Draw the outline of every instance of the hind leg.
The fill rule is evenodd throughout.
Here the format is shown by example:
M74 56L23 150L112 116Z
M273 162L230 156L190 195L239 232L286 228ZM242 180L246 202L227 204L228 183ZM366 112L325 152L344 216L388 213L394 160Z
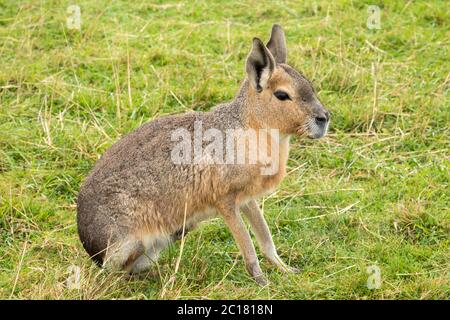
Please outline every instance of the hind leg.
M142 273L148 271L153 264L156 263L160 253L164 248L168 246L171 241L171 238L166 236L150 236L145 239L144 244L145 242L146 251L137 259L135 261L131 267L130 272L134 274Z
M131 267L130 269L130 273L135 274L143 273L148 271L157 260L159 255L159 253L155 253L152 251L148 250L137 259L135 261Z
M107 269L113 271L129 271L137 260L145 253L145 248L141 240L134 239L128 239L123 241L114 243L109 246L106 252L105 259L103 265Z

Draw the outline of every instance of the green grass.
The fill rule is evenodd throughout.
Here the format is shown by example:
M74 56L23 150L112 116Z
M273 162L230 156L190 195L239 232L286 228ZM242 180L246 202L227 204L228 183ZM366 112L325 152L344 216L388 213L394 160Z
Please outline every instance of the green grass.
M83 298L171 299L175 298L364 299L449 299L449 114L449 10L446 1L317 1L316 8L308 1L252 1L182 2L178 5L151 4L147 1L28 1L0 0L0 298L26 299ZM179 242L165 252L153 274L146 279L129 279L106 273L92 264L79 242L75 221L75 203L79 186L101 154L123 135L145 122L165 114L177 113L192 109L206 111L218 103L232 99L244 75L244 64L254 35L267 40L271 24L282 22L288 39L289 61L313 81L323 102L333 113L331 133L321 141L293 140L289 164L289 174L275 193L263 200L264 210L280 254L289 264L303 270L299 275L283 275L264 260L262 266L270 281L270 286L261 289L249 278L232 237L222 221L217 219L203 225L187 237L177 274L172 278L180 251ZM82 32L66 29L66 7L74 2L81 7ZM372 4L381 7L381 30L371 30L366 27L367 6ZM381 268L382 285L377 289L368 289L366 268L372 264ZM69 289L65 282L70 274L70 266L81 267L81 289Z

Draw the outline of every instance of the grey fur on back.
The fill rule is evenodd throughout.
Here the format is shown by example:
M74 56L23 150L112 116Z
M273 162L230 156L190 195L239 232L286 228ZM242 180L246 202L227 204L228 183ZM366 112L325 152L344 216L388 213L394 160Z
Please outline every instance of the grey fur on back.
M196 210L206 209L211 194L226 192L223 186L217 186L207 183L206 176L216 174L218 170L203 168L200 171L197 165L176 165L171 160L171 153L175 142L171 140L171 133L177 129L184 128L193 133L195 121L202 121L203 129L214 128L221 130L243 127L242 108L244 96L238 94L234 101L219 105L210 112L193 112L162 117L147 123L122 138L103 154L81 187L78 198L78 228L80 237L86 250L98 264L102 264L106 246L121 236L117 232L125 234L145 223L158 225L161 232L169 234L176 233L180 228L183 222L173 217L183 218L187 197L195 196L197 201L188 203ZM143 220L133 216L133 212L145 209L151 201L152 211L158 217L139 217ZM111 230L111 225L117 227L116 231ZM243 83L243 91L247 87L247 83Z

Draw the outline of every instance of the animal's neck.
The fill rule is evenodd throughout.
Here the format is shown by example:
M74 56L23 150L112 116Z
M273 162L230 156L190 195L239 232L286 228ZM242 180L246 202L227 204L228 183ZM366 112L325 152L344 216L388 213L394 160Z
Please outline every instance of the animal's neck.
M249 83L248 79L245 79L240 88L232 104L236 106L235 111L237 111L238 115L241 119L241 122L244 128L261 129L266 127L261 122L258 118L258 114L254 113L257 108L258 100L256 96L256 92L252 89Z

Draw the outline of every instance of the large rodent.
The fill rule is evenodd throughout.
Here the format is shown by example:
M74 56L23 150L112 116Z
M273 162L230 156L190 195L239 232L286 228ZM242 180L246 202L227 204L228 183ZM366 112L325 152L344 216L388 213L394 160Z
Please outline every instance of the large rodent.
M77 203L77 219L79 236L84 247L95 262L109 269L138 273L148 270L157 258L160 251L172 241L179 239L196 226L199 222L218 215L222 217L235 239L244 258L247 269L252 277L261 285L268 283L260 268L253 244L241 216L241 212L247 217L263 254L272 262L285 271L296 271L284 263L278 255L266 222L257 202L258 198L276 188L286 174L290 136L297 134L317 139L325 135L329 122L329 114L318 99L310 82L300 73L286 63L287 52L284 33L280 25L273 25L270 41L265 45L257 38L253 38L253 46L246 63L247 76L233 101L218 105L210 112L194 112L162 117L147 123L118 141L99 160L81 187ZM227 142L216 141L215 148L208 148L208 143L219 137L227 137ZM252 160L252 152L256 154L256 158ZM230 149L228 142L235 143ZM260 143L264 137L267 143ZM263 160L260 154L266 154Z

